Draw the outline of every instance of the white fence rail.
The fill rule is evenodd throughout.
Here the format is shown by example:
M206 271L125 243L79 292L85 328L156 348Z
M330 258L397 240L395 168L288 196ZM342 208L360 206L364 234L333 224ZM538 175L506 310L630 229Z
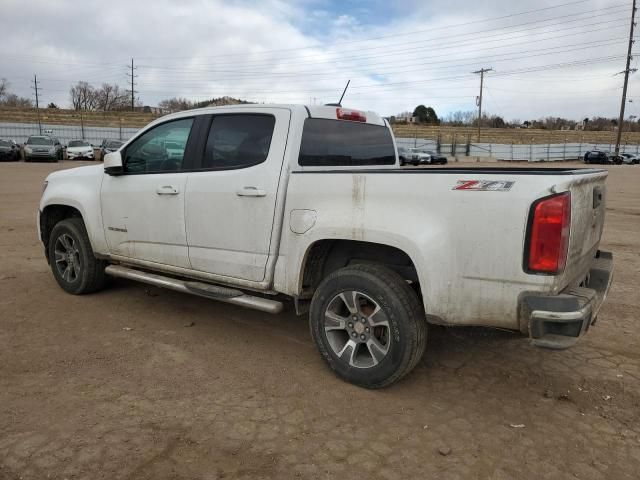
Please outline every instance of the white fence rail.
M63 144L67 144L70 140L79 139L84 139L95 145L100 144L104 139L111 140L126 140L132 137L140 128L118 127L103 127L76 125L67 125L47 124L43 123L41 131L37 123L0 123L0 139L12 139L19 143L25 142L30 135L40 135L40 132L51 131L50 135L59 139Z
M507 144L485 143L475 144L459 143L455 145L449 144L442 144L438 145L438 141L434 139L416 138L395 138L399 147L411 148L415 147L433 151L439 150L440 154L459 157L466 156L511 161L554 161L575 160L581 158L587 150L600 150L609 152L613 150L612 144L572 143L548 144ZM619 152L623 153L640 154L640 145L622 144Z

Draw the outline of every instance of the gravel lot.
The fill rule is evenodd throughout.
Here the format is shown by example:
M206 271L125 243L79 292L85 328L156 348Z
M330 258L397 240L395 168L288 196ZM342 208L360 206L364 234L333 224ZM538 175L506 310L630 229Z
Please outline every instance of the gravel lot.
M113 281L111 288L92 296L76 297L64 293L53 280L35 232L35 215L44 177L52 170L79 165L65 161L58 164L0 163L0 479L162 479L281 478L576 479L637 479L640 468L640 359L638 318L640 313L640 166L610 167L606 229L602 247L614 251L616 266L614 285L596 326L575 348L559 352L536 349L520 336L488 330L431 328L426 355L414 372L401 383L382 391L367 391L341 382L326 368L311 341L306 320L289 312L274 316L121 280Z

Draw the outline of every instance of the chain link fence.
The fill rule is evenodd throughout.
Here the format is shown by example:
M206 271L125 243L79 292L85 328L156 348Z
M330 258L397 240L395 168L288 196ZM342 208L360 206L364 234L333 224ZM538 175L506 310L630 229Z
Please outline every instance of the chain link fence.
M613 144L573 143L520 144L472 143L463 142L455 144L448 144L440 143L438 139L416 138L396 138L396 142L399 147L412 148L418 148L439 153L445 155L457 157L472 157L508 161L567 161L581 159L586 151L593 150L601 150L605 152L613 152L614 148ZM620 146L620 153L640 154L640 145L624 144Z
M31 124L25 123L0 123L0 139L9 140L14 140L20 144L26 142L27 138L32 135L48 135L58 138L64 146L71 140L83 139L96 146L101 144L103 140L116 140L125 141L132 137L140 128L118 127L99 127L79 125L48 125L43 123L41 127L36 123Z
M441 143L438 139L420 138L404 138L400 137L395 139L399 147L424 149L455 157L471 157L510 161L560 161L581 159L587 150L601 150L607 152L613 152L613 144L570 143L522 144L472 143L465 142L455 143ZM116 140L125 141L132 137L139 129L128 127L101 127L78 125L48 125L43 123L41 127L36 123L0 123L0 139L13 140L20 144L25 142L29 136L44 134L58 138L65 146L70 140L83 139L96 146L101 144L103 140ZM621 153L640 154L640 145L623 144L620 149Z

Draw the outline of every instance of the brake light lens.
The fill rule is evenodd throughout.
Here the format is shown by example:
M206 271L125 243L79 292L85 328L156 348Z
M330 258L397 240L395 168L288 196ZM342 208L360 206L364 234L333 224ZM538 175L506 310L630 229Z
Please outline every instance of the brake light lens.
M340 108L337 108L336 111L337 119L364 122L366 122L366 116L361 112L356 110L352 110Z
M534 273L557 274L562 272L566 265L570 233L571 213L571 192L567 192L538 200L532 207L532 218L529 230L529 246L526 265L529 271Z

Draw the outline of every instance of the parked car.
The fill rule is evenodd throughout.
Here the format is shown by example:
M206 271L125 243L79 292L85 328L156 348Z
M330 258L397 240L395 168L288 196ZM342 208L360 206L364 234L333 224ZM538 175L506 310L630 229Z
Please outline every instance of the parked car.
M72 140L68 143L66 151L67 153L67 157L69 160L78 159L85 159L94 160L94 150L92 145L88 141L84 140Z
M592 150L585 153L584 158L584 162L588 164L612 164L614 163L609 153L603 151L597 150Z
M2 140L0 138L0 161L15 161L19 160L19 152L11 142L12 141Z
M407 148L403 147L399 147L397 148L399 161L400 166L404 166L405 164L410 163L411 158L411 154L409 150Z
M622 164L631 165L640 163L640 158L636 155L627 153L624 153L620 154Z
M110 140L104 139L100 146L100 159L103 160L105 155L109 153L113 152L119 149L124 143L124 142L117 140Z
M435 152L428 150L424 150L419 148L411 149L414 164L427 164L431 165L440 164L447 164L447 157L439 154Z
M47 136L33 135L35 136L30 136L24 146L24 158L26 162L36 160L57 161L63 159L63 151L62 146L57 138Z
M288 297L300 315L308 313L312 337L324 361L341 377L362 387L377 388L395 383L418 364L425 349L428 323L453 326L476 325L508 329L529 336L536 347L569 348L593 325L612 282L613 255L598 249L604 225L606 170L589 168L514 168L400 169L390 124L374 112L324 106L280 105L238 105L198 109L167 115L149 124L117 151L106 155L104 164L57 171L47 176L38 211L38 232L55 281L70 294L85 294L104 288L106 276L122 277L266 312L279 313ZM174 146L185 145L179 156Z

